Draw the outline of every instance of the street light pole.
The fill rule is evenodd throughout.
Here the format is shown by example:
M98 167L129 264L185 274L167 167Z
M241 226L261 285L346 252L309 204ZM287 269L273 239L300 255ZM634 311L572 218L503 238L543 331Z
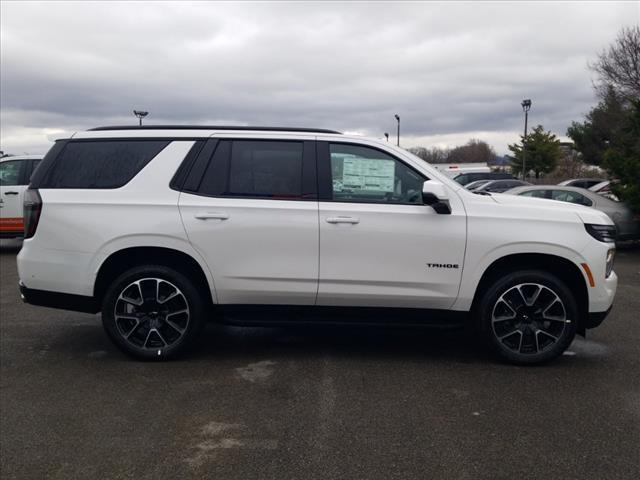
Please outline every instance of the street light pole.
M523 139L522 160L522 180L525 181L526 165L526 152L527 132L528 116L528 112L530 109L532 103L530 99L524 99L521 104L522 107L525 114L524 135Z
M400 144L399 140L400 138L400 118L398 114L394 114L395 118L397 121L397 146L401 145Z
M139 126L142 126L142 119L148 115L149 113L150 112L146 111L133 110L134 115L139 119Z

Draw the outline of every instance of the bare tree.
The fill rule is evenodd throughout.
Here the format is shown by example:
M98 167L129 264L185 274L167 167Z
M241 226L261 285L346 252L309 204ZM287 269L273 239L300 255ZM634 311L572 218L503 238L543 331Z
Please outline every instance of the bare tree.
M495 152L491 146L486 142L476 139L471 139L464 145L453 148L449 153L448 158L448 162L455 163L473 163L477 162L482 163L488 163L494 160L496 156Z
M596 62L588 66L600 76L600 83L596 86L600 93L604 93L610 86L627 100L640 99L640 25L631 27L624 27L619 33L615 41L610 47L599 54Z

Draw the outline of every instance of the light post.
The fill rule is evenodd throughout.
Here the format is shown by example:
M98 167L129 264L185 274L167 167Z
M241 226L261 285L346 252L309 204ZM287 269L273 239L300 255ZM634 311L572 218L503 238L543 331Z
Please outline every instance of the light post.
M394 116L397 121L397 146L401 145L400 144L399 142L400 136L400 118L398 114L395 114Z
M522 161L522 180L525 181L525 176L526 170L525 172L526 162L526 152L527 132L528 116L528 112L530 109L532 103L530 99L524 99L521 104L522 107L525 114L524 136L523 138Z
M385 132L384 135L386 139L387 143L389 140L389 133Z
M139 126L142 126L142 119L148 115L149 113L150 112L146 111L133 110L134 115L139 119Z

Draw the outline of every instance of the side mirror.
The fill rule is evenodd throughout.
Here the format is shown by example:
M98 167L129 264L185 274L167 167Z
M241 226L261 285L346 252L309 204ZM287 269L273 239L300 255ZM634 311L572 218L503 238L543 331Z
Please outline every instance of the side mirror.
M451 210L447 193L443 184L433 180L426 180L423 185L422 198L424 204L430 206L439 214L451 214Z

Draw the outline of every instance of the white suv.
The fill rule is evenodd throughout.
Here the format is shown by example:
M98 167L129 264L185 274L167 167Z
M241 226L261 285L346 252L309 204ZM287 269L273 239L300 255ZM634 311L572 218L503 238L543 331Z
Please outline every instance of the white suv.
M359 321L363 323L473 325L495 351L510 361L530 365L559 356L577 334L600 324L611 308L617 285L613 265L615 228L606 214L585 207L517 196L473 194L409 152L377 141L326 130L264 128L155 126L151 127L102 127L56 142L33 177L25 198L25 243L18 257L21 293L27 303L102 314L103 324L112 340L125 352L143 358L166 358L184 351L197 335L209 314L219 321L238 323Z

